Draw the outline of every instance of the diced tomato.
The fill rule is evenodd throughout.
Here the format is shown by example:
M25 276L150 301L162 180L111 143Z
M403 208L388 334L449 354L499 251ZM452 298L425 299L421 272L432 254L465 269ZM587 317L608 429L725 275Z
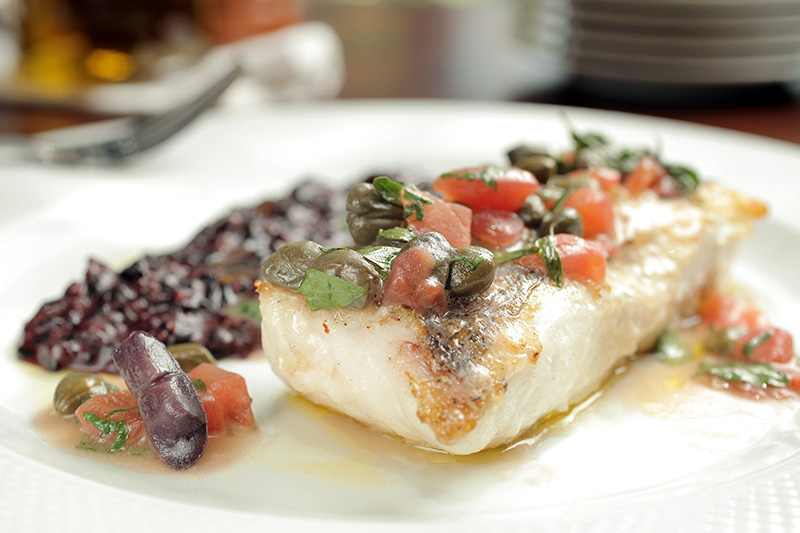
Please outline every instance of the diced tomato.
M733 297L712 289L707 289L701 296L698 312L701 319L705 324L719 328L725 328L735 326L746 326L750 328L765 327L769 325L765 315L757 309Z
M227 428L226 418L225 413L221 404L213 394L200 390L196 391L206 413L208 432L209 435L217 435L223 433Z
M736 342L733 352L734 358L744 361L766 363L788 363L794 359L793 340L791 334L781 329L770 327L758 327L750 330Z
M92 397L78 407L75 413L80 424L81 431L98 441L110 444L118 437L116 430L105 437L100 438L101 432L91 421L84 420L84 413L92 413L102 419L117 422L121 421L126 423L128 431L128 437L124 447L130 448L142 445L146 440L147 435L143 419L139 413L137 401L129 391L119 391Z
M539 183L533 174L525 170L514 167L503 168L487 167L477 167L457 170L440 176L433 184L433 189L444 195L447 200L462 203L475 210L488 209L496 209L515 212L519 210L528 196L535 193L539 187Z
M519 240L524 232L525 225L521 218L514 212L491 209L474 212L472 218L472 236L485 245L496 248L502 248L507 247Z
M606 167L599 167L592 169L576 170L567 174L567 177L572 178L588 178L596 180L603 191L610 192L620 185L622 178L621 172L615 169Z
M440 311L446 309L447 303L444 285L432 275L435 264L435 260L431 252L422 247L412 247L400 253L395 260L389 275L385 283L381 304L406 306L421 312L432 311Z
M800 371L795 369L783 369L784 374L786 375L790 382L789 387L792 390L796 393L800 393Z
M651 155L645 155L641 157L633 171L624 176L622 184L631 194L635 196L650 188L657 186L662 179L666 178L668 174L666 170L656 158Z
M207 392L214 396L221 406L226 424L236 424L251 427L255 425L255 421L251 406L251 399L248 392L245 380L241 375L227 371L214 364L202 363L187 373L192 380L201 380L205 386Z
M412 213L407 219L408 224L419 234L431 231L435 231L443 235L453 247L468 246L471 242L471 230L472 210L466 206L441 200L437 198L430 197L431 203L422 203L423 213L422 219L418 220L416 213ZM406 206L412 203L405 199Z
M602 246L595 242L587 240L571 234L558 234L554 236L561 261L563 274L565 278L588 281L601 285L605 281L606 267L606 256ZM546 273L545 265L539 255L533 254L517 259L518 263L530 269Z
M583 223L583 237L587 239L593 239L602 234L614 236L614 213L612 203L608 194L603 191L589 187L583 187L570 192L565 201L563 206L574 208L580 213Z

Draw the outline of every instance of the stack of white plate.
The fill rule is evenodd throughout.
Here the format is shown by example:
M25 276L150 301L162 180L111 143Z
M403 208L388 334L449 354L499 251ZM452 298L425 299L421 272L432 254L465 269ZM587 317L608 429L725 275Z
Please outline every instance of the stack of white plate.
M703 85L770 83L800 80L800 0L519 0L528 16L521 18L529 29L522 31L528 40L560 54L570 74L602 80L621 80L634 82Z

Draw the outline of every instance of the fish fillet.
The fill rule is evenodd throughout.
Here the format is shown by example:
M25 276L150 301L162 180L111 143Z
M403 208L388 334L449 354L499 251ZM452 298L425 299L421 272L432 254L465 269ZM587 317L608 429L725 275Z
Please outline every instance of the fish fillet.
M275 372L290 387L312 401L345 414L383 432L399 436L410 443L461 455L508 443L548 415L566 411L599 389L615 368L633 354L651 348L664 329L680 315L692 312L701 289L712 282L727 264L741 239L752 232L752 219L762 213L764 206L719 186L705 182L688 198L664 200L648 193L635 198L622 194L615 197L617 255L608 262L606 281L601 287L567 280L561 289L545 276L513 264L502 264L491 287L481 295L460 300L443 315L423 316L405 307L369 305L363 309L309 310L304 296L260 281L259 285L263 348Z

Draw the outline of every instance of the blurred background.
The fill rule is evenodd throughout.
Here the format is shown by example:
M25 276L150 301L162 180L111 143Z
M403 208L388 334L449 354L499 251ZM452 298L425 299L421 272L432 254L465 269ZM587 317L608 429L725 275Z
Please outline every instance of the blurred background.
M243 73L222 97L221 105L278 105L282 102L320 99L387 98L466 99L552 103L632 112L724 127L800 144L800 0L23 0L0 0L0 132L28 134L110 117L158 112L178 103L233 61L242 65Z

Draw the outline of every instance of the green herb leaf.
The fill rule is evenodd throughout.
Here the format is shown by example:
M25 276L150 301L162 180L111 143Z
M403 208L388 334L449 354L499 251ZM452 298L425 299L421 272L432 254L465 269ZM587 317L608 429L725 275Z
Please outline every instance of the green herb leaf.
M403 193L405 200L412 202L404 208L404 218L407 218L413 214L418 221L422 221L424 214L423 204L432 204L432 201L419 193L414 186L410 186L405 188Z
M385 280L388 276L394 261L402 249L392 246L376 246L359 250L356 251L375 266L380 276Z
M261 323L261 317L258 299L247 299L238 302L235 304L227 308L224 312L226 316L233 318L239 318L253 321L254 322Z
M416 237L416 232L411 228L396 227L391 229L379 230L378 235L390 240L405 243L410 241Z
M692 352L690 346L687 344L676 330L668 329L660 336L657 342L656 349L659 354L659 359L669 364L680 364L687 361L691 358Z
M366 288L360 286L316 269L309 269L298 291L305 296L310 309L314 311L321 309L331 309L339 307L345 307L351 304L366 293Z
M97 451L96 448L90 440L85 436L83 436L77 446L76 447L76 448L90 451Z
M101 418L95 414L90 412L83 412L83 419L91 423L101 432L101 437L105 437L110 435L116 431L117 435L112 444L110 451L115 452L120 450L125 446L129 432L126 421L112 421Z
M588 149L599 150L604 150L610 147L610 143L606 137L601 134L595 132L591 132L583 134L579 134L575 130L570 128L570 133L575 145L576 150Z
M555 243L555 239L553 235L549 235L544 237L539 238L535 243L539 248L538 254L544 263L548 276L559 287L563 287L563 269L561 259Z
M685 166L669 164L664 166L667 171L673 178L678 188L682 194L689 194L697 188L700 182L698 175L695 171Z
M764 363L749 363L731 362L731 363L716 365L706 363L700 364L699 373L707 373L729 382L739 381L762 387L768 385L776 387L785 387L789 385L789 380L787 376L770 364Z
M199 379L192 379L192 384L196 390L202 391L203 392L207 392L207 387L204 381L203 380L198 378Z
M500 168L493 164L488 165L482 170L474 172L472 171L464 171L445 173L440 177L447 178L464 179L470 181L480 181L495 190L498 188L497 179L500 174Z
M512 251L493 251L496 263L500 264L512 261L528 255L538 254L540 250L538 246L533 246L528 248Z
M769 340L773 335L773 333L769 331L765 331L756 335L747 342L743 348L742 353L743 351L744 356L748 358L752 356L752 351L756 348Z
M559 253L555 244L555 240L553 235L549 235L536 240L533 246L523 249L508 252L506 251L493 251L496 263L500 264L512 261L528 255L538 254L544 264L548 277L557 284L558 288L563 286L563 267Z
M483 258L477 254L471 262L467 256L461 255L456 255L449 261L454 262L460 262L466 266L470 271L470 272L474 272L479 264L480 264Z
M401 206L403 206L402 195L404 184L399 182L395 182L391 178L384 176L373 179L373 185L385 201L391 204Z
M551 212L555 215L561 210L569 195L574 189L579 188L577 183L572 182L566 186L556 202L551 209Z

